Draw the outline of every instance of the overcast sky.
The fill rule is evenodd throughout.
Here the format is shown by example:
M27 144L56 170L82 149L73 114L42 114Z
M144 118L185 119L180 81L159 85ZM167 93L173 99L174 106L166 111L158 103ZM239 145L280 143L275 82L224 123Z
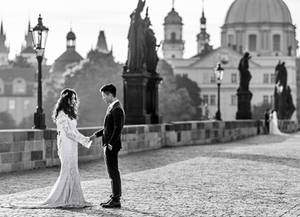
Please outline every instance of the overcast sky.
M127 34L130 20L129 15L136 6L138 0L89 0L82 1L70 0L28 0L24 1L16 0L0 0L1 3L0 14L4 24L4 29L7 34L7 43L10 47L10 58L14 58L15 54L20 52L29 19L34 26L37 22L38 14L41 13L45 26L49 27L48 41L46 47L46 56L48 59L48 63L52 63L66 48L66 35L71 26L77 37L77 50L84 58L91 47L95 47L99 31L104 30L107 38L108 46L113 46L113 51L117 61L125 62L127 51ZM175 0L175 10L179 12L183 19L184 27L183 37L185 41L185 57L189 57L196 53L196 35L200 30L200 19L202 8L202 0ZM211 43L216 49L220 44L220 28L223 24L226 13L233 0L205 0L204 6L207 19L207 30L211 37ZM163 40L163 22L165 17L172 7L172 0L146 0L146 5L149 6L149 13L153 26L158 41ZM291 12L293 21L296 26L300 28L300 0L284 0ZM297 27L297 38L299 40L300 31ZM161 57L161 49L159 54Z

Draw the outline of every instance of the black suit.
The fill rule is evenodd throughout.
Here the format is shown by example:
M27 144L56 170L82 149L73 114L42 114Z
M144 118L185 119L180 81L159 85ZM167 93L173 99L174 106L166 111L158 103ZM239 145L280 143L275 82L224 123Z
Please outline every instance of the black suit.
M98 137L102 136L102 138L104 149L104 157L108 173L111 180L112 194L112 199L119 200L121 196L121 182L120 175L118 167L118 151L122 148L121 143L121 132L124 124L125 116L124 111L119 102L116 102L113 106L110 111L108 111L105 117L104 122L104 128L94 134ZM109 143L112 147L112 150L109 150L107 146Z
M269 119L270 117L269 112L265 112L265 119L264 117L265 125L265 133L268 134L269 134L269 121L270 123Z

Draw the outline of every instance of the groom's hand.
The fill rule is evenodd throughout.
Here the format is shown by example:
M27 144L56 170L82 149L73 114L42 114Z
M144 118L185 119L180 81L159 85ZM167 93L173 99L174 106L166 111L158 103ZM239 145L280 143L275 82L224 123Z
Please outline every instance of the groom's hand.
M112 151L112 146L113 145L109 144L107 146L110 151Z
M96 137L96 135L94 134L89 137L90 141L94 140Z

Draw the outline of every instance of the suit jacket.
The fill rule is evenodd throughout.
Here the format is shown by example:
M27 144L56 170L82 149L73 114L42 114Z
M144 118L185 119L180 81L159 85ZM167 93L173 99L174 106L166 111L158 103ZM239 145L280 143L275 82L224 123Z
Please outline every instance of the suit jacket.
M266 112L265 115L265 124L269 124L269 120L270 116L268 112Z
M119 150L122 148L121 143L121 133L124 125L125 119L125 114L120 102L116 102L110 111L105 115L104 122L104 128L100 130L95 133L96 137L98 137L102 136L103 147L109 144L113 147L113 150Z

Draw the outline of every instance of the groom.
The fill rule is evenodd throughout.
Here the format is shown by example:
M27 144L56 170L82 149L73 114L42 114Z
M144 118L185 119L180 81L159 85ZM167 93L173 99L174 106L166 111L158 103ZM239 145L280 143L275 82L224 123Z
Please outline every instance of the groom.
M91 140L97 137L102 136L102 140L104 149L104 158L106 165L108 174L111 181L112 194L107 202L99 204L104 208L120 208L121 206L120 200L121 194L121 182L120 175L118 167L118 153L121 148L121 132L124 124L125 114L123 109L119 101L116 97L116 87L112 84L107 84L100 88L103 100L109 105L107 109L104 121L104 128L94 133L90 138Z

